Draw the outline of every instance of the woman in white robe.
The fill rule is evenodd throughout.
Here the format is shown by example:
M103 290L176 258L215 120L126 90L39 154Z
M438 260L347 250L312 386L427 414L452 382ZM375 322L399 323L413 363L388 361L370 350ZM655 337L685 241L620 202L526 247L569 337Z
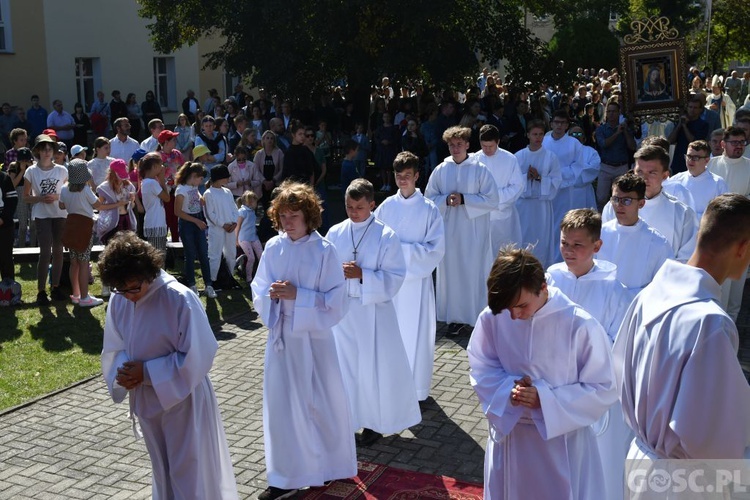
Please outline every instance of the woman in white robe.
M109 242L101 258L99 267L104 283L112 287L113 294L107 311L102 356L102 370L113 401L120 402L129 395L131 417L137 438L143 436L152 464L152 495L154 499L192 499L197 498L238 499L234 474L218 405L208 374L218 347L201 302L193 292L160 269L161 257L157 250L131 232L120 232Z

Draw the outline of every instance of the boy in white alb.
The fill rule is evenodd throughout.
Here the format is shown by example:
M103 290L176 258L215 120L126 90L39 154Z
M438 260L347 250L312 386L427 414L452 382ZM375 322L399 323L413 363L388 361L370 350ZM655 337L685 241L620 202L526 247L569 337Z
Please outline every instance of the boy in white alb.
M238 210L231 191L225 187L231 177L226 166L218 165L210 170L211 186L204 192L205 210L206 217L208 224L208 253L212 283L217 280L223 254L230 269L233 268L236 257L236 237L234 231L237 225Z
M490 237L490 214L498 207L498 192L491 174L475 155L468 155L471 130L465 127L450 127L442 135L452 155L435 168L431 175L424 195L433 201L443 216L446 234L451 236L446 245L445 255L437 270L437 320L449 323L449 333L456 334L466 325L473 325L479 312L483 309L485 301L484 283L493 259Z
M523 192L525 187L525 183L516 157L511 153L499 148L500 132L494 125L484 125L480 130L480 142L482 150L477 153L479 161L487 167L491 172L498 190L499 202L497 209L490 213L492 251L493 257L504 246L510 244L521 244L521 232L520 221L516 207L516 202Z
M528 250L502 249L487 279L488 305L478 318L467 349L470 367L470 380L490 425L485 457L484 498L488 500L507 499L601 499L604 489L602 468L592 426L617 399L609 340L599 323L557 289L547 285L541 263Z
M367 446L376 442L385 433L397 433L420 422L421 416L410 366L401 337L395 308L392 299L400 289L406 274L404 255L397 235L371 213L374 206L374 188L368 180L356 179L347 188L345 199L348 219L332 227L326 237L336 248L343 268L349 299L349 311L333 329L338 356L353 415L355 429L363 428L363 432L356 437L359 444Z
M631 445L628 457L630 464L647 474L656 459L744 459L750 451L750 388L737 358L739 339L736 325L718 304L722 283L728 278L737 279L750 264L750 199L739 194L725 194L713 199L702 218L695 251L686 264L668 260L651 283L635 299L624 318L613 352L626 423L634 430L636 438Z
M630 300L650 282L666 260L673 257L673 249L668 240L639 217L639 211L645 204L646 181L631 171L615 179L612 189L612 196L610 200L616 218L602 225L601 235L602 245L598 253L598 258L611 262L616 265L617 278L627 289Z
M558 159L556 155L542 146L544 135L544 123L540 120L532 120L527 126L529 142L529 146L519 151L515 155L518 160L521 171L526 180L526 185L524 191L516 203L521 222L522 234L522 246L533 245L533 253L541 261L542 265L551 265L556 254L554 232L556 231L552 201L555 197L562 180Z
M593 258L603 244L600 238L601 217L594 209L576 209L567 212L560 225L560 249L564 262L555 264L548 269L547 283L556 287L590 314L601 324L613 344L622 320L630 302L626 290L616 277L616 266L610 262ZM624 465L628 446L632 436L623 420L621 407L617 401L594 427L605 476L606 494L602 497L611 500L622 498Z
M744 129L737 127L730 127L725 133L722 143L724 154L711 160L708 167L711 172L724 178L728 186L728 192L750 196L750 158L743 156L747 142ZM727 279L722 286L722 296L721 301L731 318L736 320L741 306L743 293L747 275L747 271L737 279ZM750 153L750 146L746 149Z
M638 150L634 156L636 164L634 171L637 175L643 177L646 183L646 202L640 213L640 217L669 240L673 249L673 257L683 262L688 259L694 248L698 225L698 220L694 210L666 193L662 188L662 184L669 176L669 155L664 149L658 146L645 146ZM602 217L603 223L615 219L612 203L608 203L603 210Z
M412 372L419 402L426 400L430 391L433 367L436 331L435 294L432 278L432 273L442 259L445 249L445 236L442 216L433 202L424 197L416 185L419 175L419 158L411 152L403 152L398 154L394 162L395 181L399 191L384 201L375 212L376 217L394 230L400 241L406 265L406 274L403 284L393 299L401 335Z
M669 181L681 184L690 191L694 203L693 207L699 219L711 200L717 196L727 192L728 188L725 180L707 169L710 157L710 147L706 141L699 140L689 143L685 158L687 171L681 172L671 177Z

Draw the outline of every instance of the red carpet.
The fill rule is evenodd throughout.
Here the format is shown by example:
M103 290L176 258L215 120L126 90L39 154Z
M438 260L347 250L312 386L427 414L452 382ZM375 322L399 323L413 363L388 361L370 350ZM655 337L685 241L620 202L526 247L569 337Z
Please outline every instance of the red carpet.
M356 499L381 500L482 500L483 485L459 481L448 477L431 475L423 473L404 470L366 462L358 462L358 476L352 479L335 481L324 488L312 488L299 497L307 500L316 499L327 499L350 500Z

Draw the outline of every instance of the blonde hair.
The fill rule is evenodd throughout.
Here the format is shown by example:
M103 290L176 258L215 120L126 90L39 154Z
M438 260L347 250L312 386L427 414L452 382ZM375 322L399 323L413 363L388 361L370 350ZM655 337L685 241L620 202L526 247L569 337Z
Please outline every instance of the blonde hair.
M256 204L259 199L257 194L253 191L249 190L247 190L237 199L244 205L248 205L251 201L255 201L256 202Z
M447 143L452 139L460 139L468 142L471 137L471 129L467 127L458 126L454 126L445 130L442 136L442 140Z
M600 239L602 222L601 216L596 210L585 208L571 210L566 213L561 222L560 227L561 232L565 232L570 230L585 229L595 242Z

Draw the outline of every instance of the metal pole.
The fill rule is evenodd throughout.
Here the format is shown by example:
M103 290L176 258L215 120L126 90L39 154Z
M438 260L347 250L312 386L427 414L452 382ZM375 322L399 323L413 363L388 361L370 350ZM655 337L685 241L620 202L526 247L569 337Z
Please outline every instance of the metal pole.
M708 22L707 35L706 61L704 67L707 67L709 62L710 42L711 27L712 9L712 2L709 1L707 7Z

